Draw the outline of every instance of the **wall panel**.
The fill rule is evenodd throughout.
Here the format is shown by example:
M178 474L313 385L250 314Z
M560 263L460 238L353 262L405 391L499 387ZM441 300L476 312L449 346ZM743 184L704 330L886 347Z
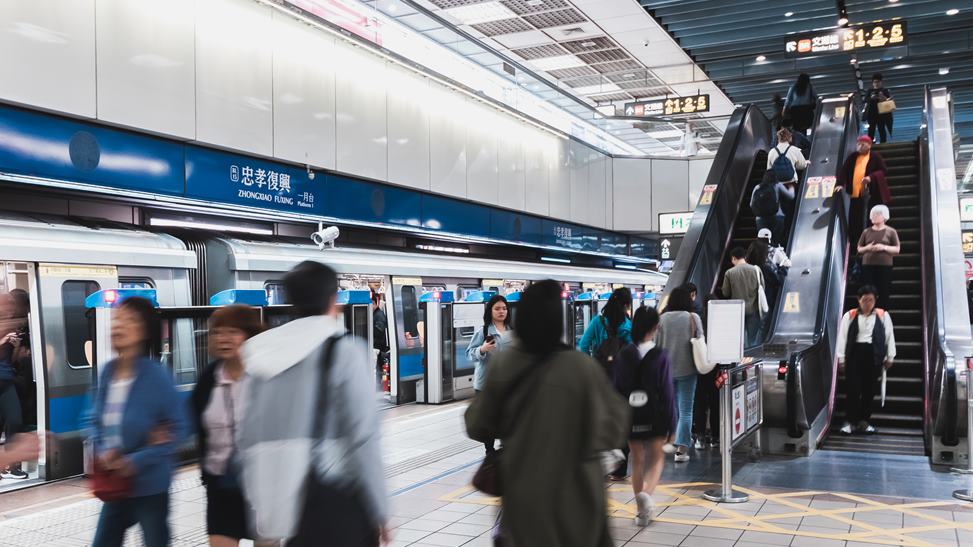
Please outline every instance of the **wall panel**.
M0 98L6 100L92 118L96 116L95 31L95 0L58 0L36 1L5 0L0 3Z
M199 141L238 150L269 156L273 155L273 140L272 51L265 40L257 39L272 29L271 8L254 3L246 3L230 0L197 0L196 47L196 134Z
M647 232L652 230L651 203L653 195L652 190L652 159L615 158L612 160L613 212L613 226L614 230L641 232Z
M658 214L668 212L683 212L688 210L689 170L687 161L680 159L672 160L652 160L652 176L651 180L652 188L651 210L652 231L658 231Z
M274 42L273 73L274 154L277 158L335 170L336 164L335 79L333 64L321 60L334 58L335 39L276 11L274 17L277 38Z
M589 149L588 194L585 207L587 211L589 224L603 229L607 227L606 205L608 181L606 177L606 168L607 160L606 156L596 151Z
M588 202L588 170L590 161L589 154L590 148L572 139L569 150L570 186L570 221L584 224L590 224Z
M561 220L570 220L571 216L570 187L571 183L570 140L559 138L549 156L550 166L549 180L550 184L550 192L549 201L550 205L549 216Z
M388 94L388 131L389 135L388 148L388 180L393 183L425 190L430 190L430 133L429 114L436 106L429 101L428 89L430 84L427 79L396 65L389 65L388 89L395 91Z
M468 122L467 139L467 194L469 199L482 203L494 205L499 202L499 132L500 122L499 113L493 109L470 100L468 116L457 116L456 122L463 120Z
M466 98L451 92L436 83L430 85L430 101L438 107L430 109L431 191L462 198L467 198L467 154L466 150L467 134L467 125L458 123L455 113L466 108Z
M704 186L713 162L713 158L689 160L689 179L688 206L687 210L694 210L700 198L702 187Z
M514 120L505 119L502 123L499 153L499 199L498 204L503 207L521 211L525 210L526 206L525 140L529 130L524 124Z
M336 42L334 61L336 65L336 100L337 140L336 169L341 172L378 180L387 180L388 171L387 130L387 62L358 47Z
M525 139L524 149L525 157L525 205L528 212L545 216L549 214L550 206L549 174L552 161L551 157L557 140L554 136L538 132L531 135Z

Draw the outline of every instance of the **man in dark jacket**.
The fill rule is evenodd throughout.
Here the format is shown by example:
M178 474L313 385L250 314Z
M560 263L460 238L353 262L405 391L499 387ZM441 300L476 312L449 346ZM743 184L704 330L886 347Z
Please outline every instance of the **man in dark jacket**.
M852 198L848 213L849 242L856 245L867 220L868 214L872 207L879 204L890 205L891 195L886 180L887 167L881 155L872 149L872 138L863 135L858 138L857 151L848 156L838 173L836 192L843 190Z

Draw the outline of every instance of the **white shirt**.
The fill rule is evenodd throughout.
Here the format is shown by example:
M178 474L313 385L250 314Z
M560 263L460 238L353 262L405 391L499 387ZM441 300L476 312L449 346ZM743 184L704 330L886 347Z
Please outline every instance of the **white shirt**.
M807 162L802 153L799 147L789 143L780 143L768 152L768 157L767 170L772 169L774 161L780 156L780 153L786 151L785 156L790 160L794 167L795 171L794 177L790 182L797 182L797 171L804 170L807 166Z
M222 362L215 371L215 383L208 403L202 415L203 426L207 431L207 451L204 456L203 467L209 473L215 475L225 475L227 464L235 446L234 436L243 418L246 382L247 378L245 374L235 381L227 376Z
M857 311L858 332L856 343L865 344L871 344L877 313L874 312L866 316ZM851 323L851 312L849 311L842 318L839 327L836 345L836 354L839 362L844 362L846 357L845 352L847 344L847 338ZM896 349L892 321L890 315L886 310L883 319L887 349L886 361L891 363L896 355Z
M121 427L124 411L135 377L130 377L122 380L112 380L109 384L102 415L102 423L104 430L104 449L122 449Z
M655 341L650 339L650 340L638 344L637 349L638 347L639 355L640 359L644 359L648 352L652 350L656 346Z

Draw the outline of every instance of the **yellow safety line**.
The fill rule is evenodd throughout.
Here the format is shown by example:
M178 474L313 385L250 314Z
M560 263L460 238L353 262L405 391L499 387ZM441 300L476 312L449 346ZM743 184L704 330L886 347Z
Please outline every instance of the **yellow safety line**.
M973 530L973 524L957 522L939 517L925 514L910 510L910 504L894 505L890 505L860 497L852 494L839 493L838 496L854 501L870 505L876 509L872 510L891 510L896 511L916 517L956 528L960 528L969 530ZM940 506L945 505L955 505L951 502L938 502Z

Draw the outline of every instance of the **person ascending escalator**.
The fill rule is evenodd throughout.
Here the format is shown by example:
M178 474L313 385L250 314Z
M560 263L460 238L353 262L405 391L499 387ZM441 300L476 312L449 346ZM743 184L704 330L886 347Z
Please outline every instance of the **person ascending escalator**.
M776 239L782 239L786 228L785 221L784 204L793 201L795 193L793 189L789 189L778 180L773 170L768 170L761 181L753 190L750 203L751 209L756 218L757 229L770 229Z

